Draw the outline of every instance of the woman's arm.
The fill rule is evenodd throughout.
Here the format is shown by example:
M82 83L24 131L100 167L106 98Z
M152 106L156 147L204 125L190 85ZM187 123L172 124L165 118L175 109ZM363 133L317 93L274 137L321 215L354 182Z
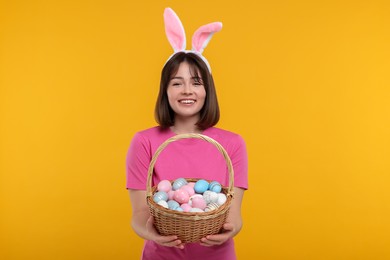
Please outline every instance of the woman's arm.
M209 235L204 238L202 238L200 244L204 246L210 246L223 244L224 242L238 234L242 227L241 207L244 191L244 190L240 188L234 187L234 196L230 208L229 214L226 222L223 226L223 232L219 234L213 235Z
M146 240L151 240L163 246L174 247L182 249L185 247L178 238L177 240L177 236L161 236L157 231L154 226L153 222L153 218L149 212L149 208L146 202L146 191L142 190L135 190L129 189L129 193L132 207L132 216L131 225L136 234L142 238Z

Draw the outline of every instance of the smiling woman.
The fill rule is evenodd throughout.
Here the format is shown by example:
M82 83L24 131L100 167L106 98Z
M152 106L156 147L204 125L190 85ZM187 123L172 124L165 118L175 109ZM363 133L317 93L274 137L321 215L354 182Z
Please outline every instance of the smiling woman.
M186 121L191 120L190 124L197 127L194 129L181 129L185 131L198 132L216 124L219 119L219 108L213 79L204 63L196 54L190 53L179 52L168 61L163 70L161 79L160 90L155 110L156 121L163 127L169 127L177 133Z
M167 61L162 71L159 92L155 109L155 118L159 125L136 133L131 143L127 156L127 187L129 191L133 211L132 224L133 230L142 238L146 240L143 252L142 259L200 259L229 260L236 259L233 237L239 233L242 227L241 206L243 195L248 186L247 169L247 154L244 140L237 134L214 127L218 123L220 114L214 82L208 62L201 54L209 41L213 33L220 30L222 25L218 23L213 23L202 27L194 34L193 43L194 51L185 51L185 37L183 28L175 13L169 7L165 12L165 18L167 35L175 52ZM208 235L193 243L183 243L176 234L165 236L158 233L146 202L146 185L148 173L148 167L161 144L173 136L187 133L200 133L217 141L226 151L231 160L234 171L234 199L230 207L226 221L218 234ZM163 180L174 180L180 178L190 178L214 180L228 187L229 176L225 161L217 149L204 142L195 140L188 140L184 142L176 142L169 145L159 157L158 161L154 166L153 183L158 183Z
M190 125L196 125L200 117L200 112L205 102L206 92L201 79L198 75L192 76L188 62L182 62L179 67L178 71L174 77L173 77L168 85L167 93L169 104L175 115L175 124L176 128L171 127L174 132L176 132L181 128L179 125L183 126L187 124ZM196 129L195 131L200 131L200 129Z

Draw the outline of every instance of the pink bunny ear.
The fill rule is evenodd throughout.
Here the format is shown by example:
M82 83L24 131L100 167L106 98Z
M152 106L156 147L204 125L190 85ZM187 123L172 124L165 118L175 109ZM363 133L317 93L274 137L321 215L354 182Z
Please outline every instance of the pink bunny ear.
M194 34L192 40L192 50L197 52L202 53L204 49L207 45L211 39L214 33L220 31L222 28L222 23L218 22L214 22L200 27Z
M176 52L185 50L186 46L186 38L184 28L179 18L175 12L170 8L166 8L164 12L164 17L165 29L168 40L173 48L175 53Z

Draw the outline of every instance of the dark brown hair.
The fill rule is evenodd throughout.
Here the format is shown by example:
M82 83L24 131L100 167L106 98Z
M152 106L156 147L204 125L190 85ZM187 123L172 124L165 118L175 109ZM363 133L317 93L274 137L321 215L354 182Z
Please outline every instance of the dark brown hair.
M192 74L201 78L206 92L206 97L204 105L200 112L200 118L196 125L202 130L216 125L219 120L220 115L215 86L212 75L209 71L207 66L203 60L196 54L192 53L178 52L172 56L162 69L159 92L155 108L155 118L158 124L163 128L167 128L174 125L174 112L170 106L168 101L167 90L170 80L177 72L181 63L186 62L188 63Z

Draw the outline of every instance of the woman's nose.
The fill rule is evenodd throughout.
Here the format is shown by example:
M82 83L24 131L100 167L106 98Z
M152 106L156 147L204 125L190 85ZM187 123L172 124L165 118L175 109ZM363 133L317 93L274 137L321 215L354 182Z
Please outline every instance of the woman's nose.
M190 84L189 83L185 83L187 84L184 84L183 91L184 94L192 94L192 89Z

